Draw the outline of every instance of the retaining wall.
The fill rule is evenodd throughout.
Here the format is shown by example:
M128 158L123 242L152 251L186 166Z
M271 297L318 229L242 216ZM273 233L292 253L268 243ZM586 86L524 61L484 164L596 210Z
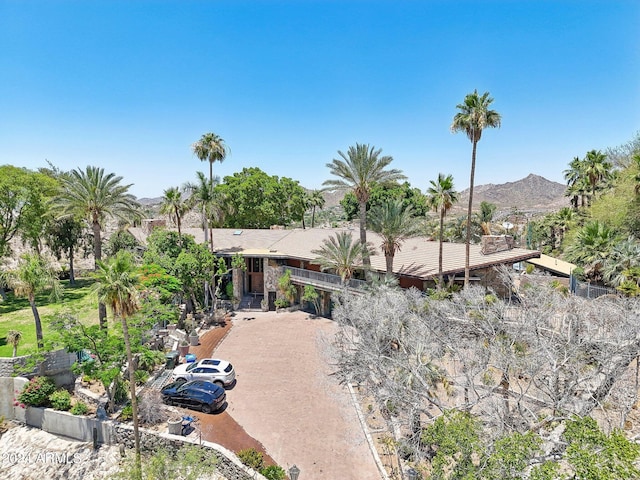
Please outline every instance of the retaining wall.
M123 445L127 448L134 449L135 443L132 426L109 420L101 420L46 408L27 407L23 408L15 404L16 391L20 392L29 379L22 377L0 377L0 414L8 420L14 420L43 430L51 434L63 436L83 442L92 442L95 429L98 443ZM228 480L265 480L263 476L242 464L234 453L217 444L204 441L199 443L185 437L152 431L140 428L141 451L155 451L159 448L176 449L189 444L198 445L215 455L218 461L217 469Z

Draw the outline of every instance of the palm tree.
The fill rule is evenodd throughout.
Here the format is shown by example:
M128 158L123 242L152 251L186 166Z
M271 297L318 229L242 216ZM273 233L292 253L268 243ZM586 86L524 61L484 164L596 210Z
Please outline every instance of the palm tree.
M565 195L570 197L573 208L577 210L580 196L584 199L584 193L583 186L585 182L583 180L584 178L583 173L582 162L579 157L575 157L569 164L569 169L564 171L564 177L567 182L567 190Z
M214 188L217 182L217 178L212 182L206 179L205 173L200 172L196 172L197 179L194 183L189 182L184 185L184 190L190 194L188 204L189 208L196 208L200 211L204 233L205 242L209 242L211 251L213 252L213 240L212 236L213 220L222 218L223 214L217 193Z
M202 161L209 161L210 170L209 181L213 184L213 163L217 161L222 163L228 154L228 148L222 138L216 134L211 132L202 135L200 139L192 145L193 153Z
M565 249L565 260L585 267L585 273L592 278L598 280L605 261L611 253L613 247L617 242L616 232L604 224L598 221L593 221L583 226L578 232L574 242Z
M603 264L603 279L610 284L616 287L620 286L624 281L628 279L625 273L640 267L640 241L630 236L629 238L614 245L610 254Z
M131 254L125 251L120 251L107 262L98 261L98 269L95 275L97 282L93 285L100 301L109 306L115 318L119 317L121 321L129 371L129 381L135 442L136 458L136 471L138 478L141 478L140 440L138 429L138 413L136 393L136 381L130 340L127 319L139 310L138 295L137 287L139 283L139 277L136 271Z
M607 161L607 156L600 151L592 150L586 153L586 155L582 163L582 171L587 180L590 190L591 198L594 198L596 192L603 182L609 179L611 175L612 164Z
M415 236L419 233L419 225L413 215L413 207L410 205L404 208L402 199L389 200L382 204L371 208L368 215L368 220L372 230L377 233L382 237L382 241L381 248L385 255L387 277L393 275L393 265L395 253L400 250L402 243L408 238Z
M324 196L320 190L313 190L309 196L309 204L312 209L312 219L311 228L314 228L315 222L315 213L317 208L321 210L325 204L325 200Z
M341 159L335 159L327 165L331 174L339 178L327 180L323 183L329 189L353 191L359 204L360 242L363 246L367 244L366 233L366 206L373 184L384 184L395 183L406 178L398 169L384 170L394 158L390 156L381 156L382 149L376 150L372 145L356 143L356 147L350 146L346 154L338 150ZM370 267L370 261L367 248L363 252L363 264L367 271Z
M172 219L176 222L179 237L181 237L181 221L184 216L190 209L190 203L183 197L180 189L176 187L172 187L165 190L160 208L160 213L170 215Z
M458 195L455 189L452 175L446 175L439 173L437 181L430 180L431 186L428 188L427 193L429 197L429 202L435 211L439 212L440 221L439 234L439 286L441 286L443 281L442 275L443 267L443 248L444 218L449 210L458 200Z
M479 227L480 233L482 235L492 235L491 226L494 218L494 214L497 208L495 204L485 201L480 202L480 210L475 214L475 218Z
M20 343L22 339L22 332L15 330L9 330L6 335L6 342L13 346L13 352L12 356L15 357L17 356L17 350Z
M105 175L103 168L88 166L85 171L77 169L72 170L69 175L60 176L61 188L58 194L54 199L54 208L58 213L59 218L71 217L82 218L91 226L93 233L95 270L102 259L102 248L101 231L107 217L113 217L125 221L139 219L141 215L141 207L132 194L128 193L130 185L121 185L122 178L112 173ZM101 328L107 328L105 304L99 303L99 317Z
M344 286L353 275L357 268L363 268L363 259L365 255L371 254L368 247L364 245L358 240L354 242L351 234L347 232L339 232L333 237L323 240L323 244L319 249L310 251L314 254L318 256L312 263L319 264L323 270L332 269L341 277Z
M477 144L480 141L482 133L485 128L491 128L500 127L501 123L501 115L497 112L489 108L494 99L489 96L489 92L486 92L482 95L478 95L477 89L471 94L466 95L464 102L456 107L459 111L454 117L451 129L454 133L461 131L465 132L467 136L472 143L472 158L470 175L469 199L468 204L465 261L465 273L464 286L467 287L469 283L469 270L471 231L471 223L476 156Z
M15 295L19 297L27 297L34 317L37 342L38 348L43 348L43 334L41 321L35 300L35 295L47 289L51 290L50 299L55 300L60 296L62 288L55 271L51 264L38 254L23 254L16 270L8 272L4 277L9 287L13 288Z

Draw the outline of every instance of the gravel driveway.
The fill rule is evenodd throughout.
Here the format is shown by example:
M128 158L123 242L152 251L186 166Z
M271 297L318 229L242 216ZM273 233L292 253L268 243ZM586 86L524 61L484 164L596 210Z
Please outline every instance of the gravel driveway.
M237 312L230 333L215 351L215 356L231 361L236 371L237 385L227 392L229 414L253 437L260 441L273 459L286 470L295 463L301 470L299 480L377 480L381 478L361 428L347 389L339 385L332 373L325 349L326 342L336 330L335 322L322 318L314 319L301 312L288 313L262 312Z

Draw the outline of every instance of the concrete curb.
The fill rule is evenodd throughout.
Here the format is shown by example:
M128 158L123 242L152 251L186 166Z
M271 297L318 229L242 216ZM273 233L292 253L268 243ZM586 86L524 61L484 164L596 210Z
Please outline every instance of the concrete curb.
M365 421L364 415L361 409L354 390L351 383L347 383L347 386L362 429L367 441L370 450L380 474L382 480L391 480L379 456L376 448Z

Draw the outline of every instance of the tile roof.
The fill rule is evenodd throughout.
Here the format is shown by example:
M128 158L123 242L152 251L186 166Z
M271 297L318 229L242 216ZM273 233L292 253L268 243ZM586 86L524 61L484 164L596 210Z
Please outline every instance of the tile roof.
M309 228L305 229L272 230L264 229L213 229L213 237L214 249L218 254L229 255L237 252L253 256L280 258L288 258L311 261L317 256L310 252L321 247L323 240L339 232L346 231L351 233L355 239L359 238L359 230L355 228ZM394 273L417 278L429 278L438 274L438 257L439 243L419 236L405 241L394 257ZM480 244L471 244L470 249L470 268L474 270L504 264L511 264L541 256L539 251L517 248L489 254L482 254ZM443 274L453 274L464 272L465 258L465 243L443 242ZM373 269L383 272L386 268L384 255L380 249L381 237L375 233L367 231L367 239L375 249L376 254L370 258ZM202 229L182 229L183 234L193 235L197 243L205 242ZM138 240L144 242L146 237L142 230L134 227L131 231Z

